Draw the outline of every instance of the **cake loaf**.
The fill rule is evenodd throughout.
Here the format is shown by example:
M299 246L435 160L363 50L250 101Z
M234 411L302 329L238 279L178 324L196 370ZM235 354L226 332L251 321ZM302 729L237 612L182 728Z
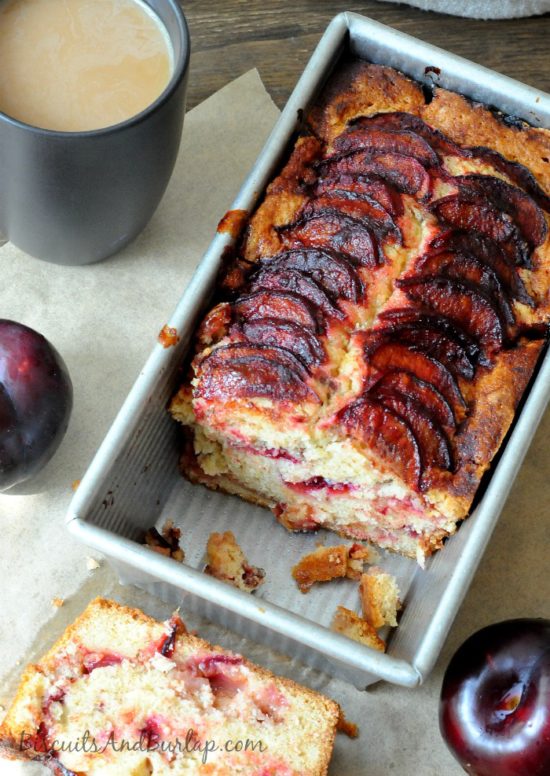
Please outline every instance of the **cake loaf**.
M214 646L188 633L178 615L162 624L137 611L103 599L95 599L38 664L27 667L15 699L0 729L0 755L42 762L60 776L190 776L195 774L213 776L322 776L327 773L339 716L338 704L287 679L276 676L233 653Z
M189 431L180 467L189 479L269 507L285 527L302 532L322 527L414 557L422 564L468 514L482 477L502 443L545 342L550 310L550 242L548 236L550 176L550 134L440 88L427 101L420 85L391 68L355 61L342 64L306 117L303 130L281 172L268 187L218 285L216 303L197 330L193 363L169 409Z

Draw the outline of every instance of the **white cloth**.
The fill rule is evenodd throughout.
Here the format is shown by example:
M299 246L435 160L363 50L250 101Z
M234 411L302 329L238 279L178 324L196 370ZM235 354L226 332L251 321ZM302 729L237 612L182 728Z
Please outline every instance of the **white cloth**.
M380 0L383 2L404 3L418 8L453 15L481 19L501 19L526 17L550 12L550 0Z

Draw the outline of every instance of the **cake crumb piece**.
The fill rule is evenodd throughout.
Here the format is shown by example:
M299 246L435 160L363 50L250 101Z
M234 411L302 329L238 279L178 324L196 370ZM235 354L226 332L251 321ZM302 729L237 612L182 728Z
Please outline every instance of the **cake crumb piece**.
M77 479L73 481L71 487L74 493L75 492L76 492L79 486L81 481L80 479Z
M64 604L64 599L59 597L54 597L51 602L52 606L56 608L61 608Z
M386 647L385 643L379 636L374 628L365 620L360 617L357 613L342 606L338 606L331 626L332 630L365 645L381 652L384 652Z
M180 563L184 561L185 554L180 545L181 534L181 530L175 526L171 520L167 520L164 525L161 534L154 526L145 533L145 545L154 551L167 557L171 557Z
M212 533L208 539L207 548L207 564L204 572L223 581L227 582L244 591L251 592L261 585L265 578L265 571L261 568L250 565L231 531L227 531L223 533Z
M353 579L359 579L363 570L364 564L378 558L377 553L371 548L358 543L352 545L324 546L318 546L316 550L304 556L292 569L292 575L296 581L301 592L306 594L316 582L324 582L339 578L347 577Z
M341 708L340 709L339 717L337 725L337 732L344 734L350 738L354 739L359 736L359 730L358 726L354 723L350 722L345 716Z
M99 562L94 558L90 556L86 556L86 566L88 570L92 571L98 569L100 566Z
M363 615L364 619L375 629L388 625L393 627L397 627L397 613L401 606L399 589L395 578L390 574L383 571L380 567L372 566L367 572L361 575L359 589Z
M177 345L180 339L177 333L177 329L169 326L166 324L160 331L157 339L160 344L166 349L173 346Z
M372 546L368 546L358 543L354 543L348 550L348 560L346 576L351 579L355 579L359 580L364 568L364 564L372 564L377 562L380 558L379 554Z

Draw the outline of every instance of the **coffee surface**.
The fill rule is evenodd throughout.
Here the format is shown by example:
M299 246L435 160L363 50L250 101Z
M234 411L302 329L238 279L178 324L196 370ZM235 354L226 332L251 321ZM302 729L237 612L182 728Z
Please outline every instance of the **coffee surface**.
M139 0L0 0L0 110L16 119L41 128L65 131L93 130L119 123L141 112L159 96L167 85L173 71L173 54L167 31L158 17L147 5Z

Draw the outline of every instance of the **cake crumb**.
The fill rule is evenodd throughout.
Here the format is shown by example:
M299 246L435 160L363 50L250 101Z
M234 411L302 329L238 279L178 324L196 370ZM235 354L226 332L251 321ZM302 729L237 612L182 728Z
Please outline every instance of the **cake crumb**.
M388 625L393 627L397 627L397 613L401 607L400 594L395 577L377 566L373 566L360 577L359 591L364 619L375 629Z
M158 335L158 342L166 349L173 346L177 345L180 339L179 335L177 333L177 329L166 324L161 330Z
M146 532L144 544L152 550L167 557L170 557L181 563L185 560L185 554L180 545L181 534L181 530L175 526L171 520L167 520L162 529L162 533L157 530L154 526Z
M81 480L79 479L75 479L72 483L71 487L74 493L75 492L76 492L81 482Z
M91 571L94 570L98 569L100 566L99 562L94 558L90 556L86 556L86 565L87 569Z
M51 602L52 606L56 608L61 608L64 604L64 599L59 597L54 597Z
M251 592L259 587L265 581L265 571L261 568L250 565L231 531L222 533L212 533L208 539L207 548L207 564L204 570L207 574L226 582L246 592Z
M385 643L379 636L374 628L365 620L360 617L357 613L342 606L338 606L331 625L332 630L378 651L384 652L386 647Z
M374 561L379 556L371 547L357 543L348 546L344 545L332 546L318 546L316 550L302 557L292 570L292 575L296 581L301 592L306 594L315 583L330 581L337 578L344 578L359 579L363 570L365 563Z
M339 719L337 725L337 732L344 734L350 738L354 739L359 736L359 729L356 724L351 722L346 718L344 713L340 707Z

